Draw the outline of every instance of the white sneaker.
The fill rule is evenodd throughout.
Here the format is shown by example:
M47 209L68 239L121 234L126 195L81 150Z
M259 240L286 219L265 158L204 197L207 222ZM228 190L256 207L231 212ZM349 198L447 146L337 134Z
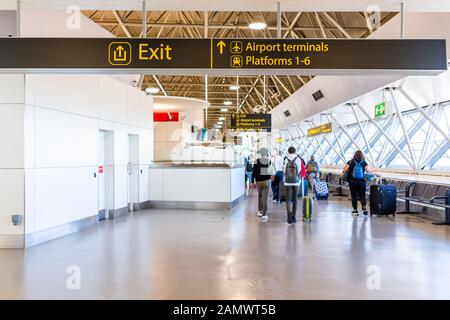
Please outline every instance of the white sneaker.
M266 215L264 217L263 215L261 219L263 222L267 222L268 220L268 216Z
M274 200L271 202L276 203L277 203L277 200Z
M264 216L263 215L261 211L258 211L258 212L257 216L260 217Z
M358 211L354 211L356 210L352 211L352 216L354 217L358 217L359 215Z

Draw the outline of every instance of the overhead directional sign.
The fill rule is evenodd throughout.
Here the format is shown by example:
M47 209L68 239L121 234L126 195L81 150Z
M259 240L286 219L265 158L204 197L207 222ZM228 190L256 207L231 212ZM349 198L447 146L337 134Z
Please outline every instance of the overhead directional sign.
M265 130L267 131L271 130L271 114L248 114L232 113L231 118L230 125L231 129L234 129L242 131L261 131Z
M188 74L296 74L367 74L383 71L405 74L437 74L447 69L446 44L445 40L335 40L297 39L194 39L150 38L113 39L97 38L1 38L0 43L0 72L59 72L63 71L115 73Z
M321 125L307 130L307 136L309 137L321 134L328 133L332 132L332 123L327 123L322 125Z

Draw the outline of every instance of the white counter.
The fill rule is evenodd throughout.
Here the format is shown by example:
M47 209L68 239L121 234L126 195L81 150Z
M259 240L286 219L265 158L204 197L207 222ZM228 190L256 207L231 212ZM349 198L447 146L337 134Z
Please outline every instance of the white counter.
M150 166L149 171L150 206L163 208L206 209L230 209L242 200L245 196L245 174L243 166L230 166L226 164L218 164L214 165L202 164L188 164L156 163Z

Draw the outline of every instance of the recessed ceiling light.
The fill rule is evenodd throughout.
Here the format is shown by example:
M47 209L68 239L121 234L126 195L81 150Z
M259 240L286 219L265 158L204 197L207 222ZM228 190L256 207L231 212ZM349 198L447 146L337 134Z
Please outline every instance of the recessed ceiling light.
M222 125L223 123L223 121L219 121L218 120L217 125Z
M221 108L221 110L220 108L221 112L228 112L228 109L226 108Z
M225 117L220 117L217 119L221 120L225 120Z
M234 90L235 91L240 89L241 88L237 85L233 85L229 86L230 91L231 90Z
M224 103L223 104L227 106L233 105L232 104L232 102L230 101L224 101Z
M151 94L155 94L159 93L160 89L156 87L148 87L144 90L148 93Z
M264 22L253 22L249 24L249 27L254 30L258 30L265 29L267 26L268 25Z

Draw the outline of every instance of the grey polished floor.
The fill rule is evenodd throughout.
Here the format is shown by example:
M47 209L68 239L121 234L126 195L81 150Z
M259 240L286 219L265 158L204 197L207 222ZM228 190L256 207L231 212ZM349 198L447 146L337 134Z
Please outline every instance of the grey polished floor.
M266 223L260 222L255 213L255 198L251 193L247 201L231 211L147 210L113 221L101 222L98 229L92 229L25 250L0 250L0 298L51 299L123 299L353 299L450 299L450 228L432 225L415 217L399 216L394 220L387 218L351 218L347 200L337 199L316 203L314 210L315 216L312 224L299 223L289 227L285 222L284 206L270 203L270 220ZM81 273L81 290L69 290L66 285L69 275L66 271L70 265L79 266ZM380 289L372 287L379 282Z

